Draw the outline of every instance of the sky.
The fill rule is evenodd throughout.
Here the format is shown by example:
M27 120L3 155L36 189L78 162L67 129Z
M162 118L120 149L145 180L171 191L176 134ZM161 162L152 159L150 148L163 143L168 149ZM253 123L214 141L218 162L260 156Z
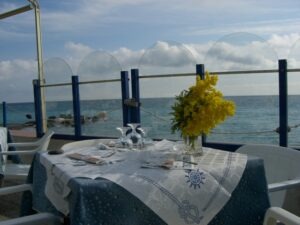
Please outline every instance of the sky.
M198 0L74 0L40 0L42 43L46 84L70 82L72 75L78 75L81 82L82 81L120 78L120 70L129 70L138 67L141 75L179 73L194 73L196 63L205 64L205 69L212 72L221 71L267 69L277 69L278 59L287 59L289 68L300 68L300 0ZM37 78L34 12L30 11L16 16L0 20L0 101L13 102L29 102L33 100L32 80ZM218 88L226 95L265 95L278 94L278 78L275 73L265 75L239 75L219 76ZM174 96L194 82L194 77L167 79L141 79L141 97L165 97ZM80 85L82 99L120 98L120 83L106 84ZM46 100L71 100L71 88L46 88ZM0 0L0 14L29 4L28 0ZM300 76L294 73L289 75L289 94L300 94Z

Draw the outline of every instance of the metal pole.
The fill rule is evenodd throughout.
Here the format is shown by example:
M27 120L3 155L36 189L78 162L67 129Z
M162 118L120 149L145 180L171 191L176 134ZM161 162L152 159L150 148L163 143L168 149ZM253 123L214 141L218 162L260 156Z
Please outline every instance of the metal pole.
M199 77L200 75L201 80L204 80L205 78L205 69L204 64L197 64L196 67L196 73ZM205 137L207 136L203 134L202 137L202 145L204 146L206 142L207 137Z
M139 81L139 70L137 69L132 69L131 72L132 96L132 97L136 103L136 106L130 108L131 114L131 123L139 123L141 122L140 115L140 98Z
M32 6L31 5L28 5L24 6L20 8L6 12L2 14L0 14L0 19L5 19L5 18L13 16L19 14L32 10Z
M205 69L204 64L197 64L196 67L196 73L202 80L205 79Z
M285 148L288 144L288 98L287 77L287 61L285 60L279 60L279 145L281 146L285 146Z
M41 101L41 90L40 85L38 80L33 80L33 84L34 98L35 116L36 126L36 131L37 137L41 137L43 135L42 122L42 118Z
M29 3L30 1L30 5L24 6L20 8L1 14L0 15L0 19L2 19L22 13L26 12L32 9L33 7L35 15L36 40L37 52L38 72L38 77L39 85L40 89L44 84L45 83L44 78L43 61L42 52L41 33L40 16L40 9L39 5L38 0L28 0ZM42 122L42 128L43 132L45 132L47 128L47 120L46 111L45 98L44 89L42 88L41 90L41 94Z
M6 106L6 102L4 102L6 101L2 102L2 106L3 120L3 127L7 127L7 115Z
M75 128L75 137L76 139L80 139L81 135L81 117L80 106L80 102L79 85L78 76L72 76L72 85L73 103L74 124Z
M121 79L121 85L122 97L122 101L123 119L123 125L125 128L130 121L130 115L129 106L125 104L126 99L129 99L129 88L128 75L128 71L121 71L121 75L120 73Z
M36 38L37 55L38 69L38 76L39 84L41 88L41 100L42 120L42 129L44 133L47 129L47 119L46 110L45 95L43 85L45 84L44 73L43 63L42 48L41 28L40 19L40 9L39 5L38 0L28 0L32 5L34 9L35 15Z

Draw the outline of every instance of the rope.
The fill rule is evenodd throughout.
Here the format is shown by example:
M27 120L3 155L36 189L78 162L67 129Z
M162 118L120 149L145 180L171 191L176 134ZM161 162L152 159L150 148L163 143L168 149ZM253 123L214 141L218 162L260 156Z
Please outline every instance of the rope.
M252 131L248 132L213 132L213 131L210 133L217 134L257 134L268 133L272 133L277 131L275 130L268 130L264 131L254 131L250 132Z
M293 126L290 126L291 129L300 127L300 124L297 124Z
M275 128L277 129L271 130L258 131L240 132L215 132L213 131L210 133L215 134L223 134L227 135L234 134L257 134L272 133L274 132L279 133L279 128ZM170 119L166 119L162 117L161 117L154 113L149 111L144 108L140 106L140 108L143 112L147 113L152 116L162 121L166 122L170 122ZM290 133L292 129L300 127L300 124L296 124L296 125L290 126L289 125L287 129Z
M161 117L154 113L146 110L142 107L139 108L144 112L147 113L160 120L166 122L170 122L170 119L168 119Z

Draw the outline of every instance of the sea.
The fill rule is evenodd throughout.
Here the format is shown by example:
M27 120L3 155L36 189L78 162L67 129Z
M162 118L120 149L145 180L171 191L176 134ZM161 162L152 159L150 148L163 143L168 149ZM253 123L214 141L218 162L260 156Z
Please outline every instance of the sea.
M242 143L279 144L279 136L276 130L279 126L279 96L232 96L226 98L235 102L236 106L236 112L234 116L229 118L223 123L218 125L207 137L207 141L233 143ZM111 100L82 100L80 104L81 106L81 114L84 119L82 122L82 135L105 137L119 137L120 133L115 127L123 127L122 116L122 108L121 99L113 99ZM148 136L154 139L181 139L178 133L172 134L170 126L171 122L171 108L174 103L174 98L146 98L141 100L141 127L148 127ZM71 101L58 101L56 102L46 102L46 108L48 120L48 127L59 134L74 134L74 127L72 122L63 123L61 118L72 118L73 108ZM34 103L7 103L7 123L13 125L21 125L25 128L31 127L35 118L34 113ZM300 146L300 95L290 95L288 98L288 119L291 130L288 136L288 142L289 146ZM1 107L0 112L1 119L3 114Z

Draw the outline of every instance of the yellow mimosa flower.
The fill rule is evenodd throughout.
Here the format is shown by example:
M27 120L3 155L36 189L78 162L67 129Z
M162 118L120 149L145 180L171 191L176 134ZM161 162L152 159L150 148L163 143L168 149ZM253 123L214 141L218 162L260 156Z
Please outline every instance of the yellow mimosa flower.
M171 114L173 115L172 122L172 132L179 131L181 135L185 141L191 140L194 141L196 137L203 134L207 134L215 127L220 123L224 121L229 116L233 116L235 112L235 104L231 101L224 99L222 93L218 90L215 87L219 78L215 75L211 75L207 72L206 72L204 81L203 79L202 81L198 75L196 79L196 84L192 86L187 90L182 91L179 96L176 96L175 102L172 107L173 111ZM194 143L190 143L191 145Z

